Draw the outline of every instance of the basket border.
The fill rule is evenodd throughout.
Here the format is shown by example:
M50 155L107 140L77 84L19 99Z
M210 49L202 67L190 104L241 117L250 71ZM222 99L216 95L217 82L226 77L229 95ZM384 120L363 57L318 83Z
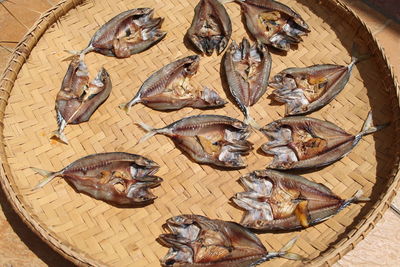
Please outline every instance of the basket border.
M3 123L6 107L15 81L21 68L26 61L35 45L50 26L57 22L59 18L67 14L70 10L87 1L88 0L62 0L42 14L17 45L1 77L0 84L0 166L0 183L8 201L24 223L46 243L54 250L73 263L80 266L106 266L105 264L93 259L81 251L65 244L55 237L39 224L31 214L27 211L12 187L9 177L12 177L12 173L9 167L5 149L3 132L5 127ZM312 266L331 265L340 259L348 252L354 248L375 226L378 221L383 217L383 213L388 209L400 186L400 174L398 173L400 157L400 152L397 148L395 155L395 165L389 179L390 185L387 190L386 194L377 201L366 215L348 235L332 247L323 252L316 258L307 263ZM392 104L393 112L395 116L394 120L395 128L400 130L399 109L400 101L399 103L400 88L393 71L393 67L389 63L384 51L369 28L359 16L348 7L340 0L329 0L350 16L349 20L354 19L359 23L361 28L369 34L373 42L373 45L377 47L389 73L392 84L390 92L396 94L392 96ZM399 148L399 141L395 145Z

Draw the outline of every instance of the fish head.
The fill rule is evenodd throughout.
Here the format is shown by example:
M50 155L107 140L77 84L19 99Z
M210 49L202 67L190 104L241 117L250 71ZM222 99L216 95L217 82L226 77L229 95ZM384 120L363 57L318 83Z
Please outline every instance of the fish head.
M185 77L191 77L195 74L197 73L200 63L200 57L197 55L193 55L185 58L186 59L182 62L183 64L181 65L183 73Z
M148 202L153 200L157 198L150 190L152 188L159 186L163 180L162 178L156 176L152 176L151 175L147 176L141 177L136 177L132 180L128 182L126 190L124 192L126 193L126 197L130 199L133 202L137 203Z

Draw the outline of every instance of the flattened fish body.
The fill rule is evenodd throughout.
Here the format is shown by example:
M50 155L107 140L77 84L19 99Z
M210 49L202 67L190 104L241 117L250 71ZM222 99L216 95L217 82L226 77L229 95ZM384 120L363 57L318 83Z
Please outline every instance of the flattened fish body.
M67 139L63 133L64 128L68 124L77 124L88 121L97 108L107 99L111 92L112 86L110 77L107 71L103 67L99 72L97 76L93 81L89 83L89 78L86 65L83 61L75 57L71 62L66 74L63 80L61 88L57 95L55 107L57 115L57 121L59 128L54 134L53 138L62 142L67 143Z
M266 91L271 67L272 60L267 48L262 44L254 44L251 48L248 40L244 38L242 42L238 45L233 41L224 57L224 65L228 83L232 95L247 118L248 118L249 114L248 108L256 103Z
M229 41L232 31L232 27L230 19L223 5L217 0L200 0L198 4L195 8L195 14L191 26L188 30L186 36L197 49L208 56L211 56L215 49L218 55L225 49Z
M168 219L166 225L171 233L160 235L159 240L170 249L166 256L161 261L162 266L219 266L226 267L231 266L240 267L248 266L260 259L268 254L267 250L256 236L245 228L236 223L217 220L212 220L202 216L196 215L180 215Z
M137 9L128 10L119 14L106 23L95 33L86 49L82 50L81 53L84 54L94 51L107 56L111 56L119 58L126 58L134 54L139 53L149 48L153 45L157 43L165 37L166 33L160 30L163 18L153 18L154 9L149 8L135 8Z
M287 117L273 122L263 127L260 131L264 133L270 141L262 146L261 149L268 154L274 155L274 159L268 168L275 169L303 169L320 167L328 165L340 159L349 153L353 148L361 139L365 135L375 132L386 126L372 126L372 114L370 113L365 122L362 131L356 135L351 135L332 123L312 118L298 116L294 117Z
M241 181L247 191L238 193L233 197L233 201L240 207L244 209L245 213L241 222L242 226L260 230L292 230L307 227L323 221L331 217L350 204L358 200L356 197L347 200L343 200L322 184L315 183L308 180L303 177L289 174L267 169L268 170L255 171L242 177Z
M288 68L275 75L269 85L275 89L272 93L275 100L286 104L286 110L285 115L298 115L310 113L321 108L326 105L335 98L335 96L341 92L347 83L350 77L351 71L355 61L353 61L347 66L333 65L329 64L321 65L316 65L304 68Z
M189 80L192 76L196 74L199 66L200 57L196 55L194 56L190 56L180 59L165 66L150 76L143 84L136 95L127 103L119 106L127 111L134 105L138 103L142 103L151 108L158 110L176 110L185 107L201 108L220 107L226 104L226 101L221 98L216 91L213 90L206 87L202 90L196 89L190 85Z
M240 121L229 117L217 115L199 115L184 118L161 129L153 129L142 124L141 126L149 131L145 139L155 134L163 134L171 138L177 146L185 152L195 161L199 163L210 164L223 167L240 168L246 166L241 156L246 155L252 150L252 144L247 139L250 134L250 130L247 125Z
M241 5L242 11L245 17L247 27L253 36L255 38L261 43L274 47L280 50L288 51L292 44L297 44L302 40L301 36L305 35L309 30L309 28L300 15L290 8L283 4L272 0L236 0Z
M158 186L162 181L162 179L153 175L159 168L158 164L151 160L138 155L120 152L105 153L93 154L79 159L57 172L47 172L45 183L39 186L40 187L51 180L56 177L61 177L71 184L79 192L85 193L96 199L120 205L131 205L148 202L158 198L152 194L148 189ZM43 174L46 171L35 169L39 173Z

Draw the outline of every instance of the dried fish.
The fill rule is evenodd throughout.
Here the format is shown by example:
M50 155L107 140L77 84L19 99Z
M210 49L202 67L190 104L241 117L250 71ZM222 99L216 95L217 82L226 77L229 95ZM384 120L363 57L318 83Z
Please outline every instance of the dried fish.
M120 107L128 112L131 107L139 102L151 108L158 110L173 110L180 109L184 107L203 108L220 107L228 103L220 97L217 92L206 87L202 91L194 88L189 83L189 79L198 72L200 57L196 55L180 59L165 66L150 76L143 84L134 98L125 104L121 104Z
M243 13L245 17L246 24L249 31L258 42L274 47L280 50L287 51L289 50L292 44L296 44L302 41L301 35L302 36L309 32L309 27L298 13L282 3L272 0L220 0L220 2L226 3L235 1L240 4Z
M386 125L372 126L372 113L370 112L366 120L360 133L353 135L346 132L342 129L332 123L312 118L298 116L294 117L287 117L273 122L260 129L268 138L270 141L262 146L261 149L268 154L274 155L274 159L268 168L275 169L299 169L314 168L329 165L347 155L356 146L363 136L373 133L385 127Z
M252 149L252 144L247 139L250 134L249 126L238 120L226 116L216 115L200 115L183 118L163 128L155 129L143 123L138 124L148 132L139 142L142 142L147 139L156 134L162 134L167 136L173 140L176 145L190 156L195 162L206 164L212 164L217 166L233 168L241 168L247 166L240 156L247 155Z
M273 77L272 81L270 81L269 86L275 89L272 93L273 98L277 101L282 103L286 103L286 110L285 115L299 115L309 113L319 109L326 105L332 100L341 92L349 80L353 66L360 60L353 58L351 63L347 66L328 64L315 65L304 68L289 68L282 71Z
M61 88L57 96L55 107L57 115L58 130L54 132L51 138L64 143L67 145L68 141L63 131L67 124L77 124L88 121L97 108L107 99L111 92L112 86L110 77L107 71L103 67L98 73L95 79L91 82L89 82L89 75L86 64L84 62L81 57L74 57L71 62L62 83Z
M223 5L217 0L200 0L198 4L195 8L195 14L191 26L188 30L186 36L194 45L197 49L208 56L211 56L214 50L216 51L218 55L226 48L232 33L232 27L230 19Z
M122 58L130 57L132 54L136 54L146 50L157 43L165 37L166 33L160 30L164 18L153 18L154 9L148 8L135 8L137 9L128 10L119 14L103 25L94 35L86 48L81 51L67 51L73 54L83 55L93 51L108 56Z
M255 44L250 47L249 41L245 38L243 38L242 42L238 45L233 41L225 54L224 63L225 70L230 91L245 116L245 122L254 125L258 128L256 123L251 117L249 113L249 107L254 105L261 97L266 92L272 63L271 57L266 46L262 44Z
M259 230L292 230L304 227L305 228L326 220L338 213L343 209L353 203L361 201L368 201L369 199L362 197L363 192L360 190L351 198L347 200L342 199L333 193L330 189L323 185L308 180L301 176L289 174L272 170L253 171L239 179L247 191L238 193L232 198L233 202L246 211L240 224L246 227Z
M93 154L82 158L75 161L59 171L52 172L36 168L31 168L36 172L45 177L34 189L41 188L56 177L62 177L69 183L79 192L85 193L96 199L120 205L131 205L150 202L156 198L148 189L158 186L163 180L159 177L153 175L159 169L159 165L153 161L142 156L128 153L118 152Z
M288 252L294 245L296 238L291 240L278 252L268 252L257 236L242 226L234 222L218 220L213 220L203 216L197 215L180 215L168 219L166 225L171 233L162 234L158 237L161 243L170 248L167 254L161 261L161 266L171 266L175 267L182 266L244 267L255 266L276 257L281 257L293 260L300 260L304 259L300 255Z

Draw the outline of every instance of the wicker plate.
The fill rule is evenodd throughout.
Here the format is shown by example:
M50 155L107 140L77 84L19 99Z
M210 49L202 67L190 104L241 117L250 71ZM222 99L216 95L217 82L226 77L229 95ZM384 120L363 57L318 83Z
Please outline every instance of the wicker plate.
M223 171L194 163L181 153L167 137L157 136L140 145L134 145L144 132L133 124L140 120L157 127L164 126L185 116L206 113L216 113L242 119L242 115L234 104L230 103L223 109L203 111L188 108L175 112L165 113L154 111L141 105L134 106L129 115L118 109L117 105L130 99L145 79L152 73L173 60L193 53L182 42L185 31L189 27L197 1L151 0L122 1L98 0L79 5L82 1L64 0L44 15L17 48L2 78L0 86L1 152L1 183L11 203L27 224L58 252L78 264L124 266L158 266L160 259L168 250L154 240L162 231L161 226L167 218L182 213L193 213L221 219L239 221L243 212L229 204L229 197L243 189L236 181L241 175L253 170L263 168L271 159L254 152L247 157L248 168L238 171ZM341 94L326 107L311 116L333 122L351 133L359 132L368 111L372 109L375 123L393 121L390 127L372 136L368 136L344 159L324 169L303 175L311 180L325 184L343 198L348 198L361 187L371 199L370 203L353 205L326 222L296 233L271 234L258 235L268 249L276 251L293 236L300 236L293 251L309 257L312 264L334 263L371 230L387 208L399 185L398 167L399 157L399 90L383 52L364 24L339 1L283 0L300 13L311 27L311 32L300 45L285 56L273 54L272 75L286 67L326 63L347 64L351 61L350 49L355 38L360 38L374 57L356 66L349 83ZM110 72L113 83L113 90L110 97L93 116L89 123L68 126L65 132L71 143L67 146L49 141L50 132L57 128L54 107L55 98L68 65L64 49L83 49L98 27L120 12L137 7L155 7L157 15L165 17L163 28L168 31L167 37L156 46L147 51L123 60L90 54L85 58L92 75L103 65ZM154 160L162 166L158 175L164 178L163 184L154 190L159 197L153 205L135 209L120 209L76 192L61 178L32 193L31 189L41 178L27 167L32 166L50 170L57 170L89 153L123 151L141 154ZM224 95L220 75L220 57L214 56L202 59L199 72L193 79L194 84L211 86ZM252 110L252 115L262 125L281 117L284 111L283 106L271 106L266 94ZM227 4L227 8L233 23L233 39L238 40L247 35L242 24L238 4ZM251 138L257 148L267 139L256 131ZM273 266L289 265L288 260L276 259Z

